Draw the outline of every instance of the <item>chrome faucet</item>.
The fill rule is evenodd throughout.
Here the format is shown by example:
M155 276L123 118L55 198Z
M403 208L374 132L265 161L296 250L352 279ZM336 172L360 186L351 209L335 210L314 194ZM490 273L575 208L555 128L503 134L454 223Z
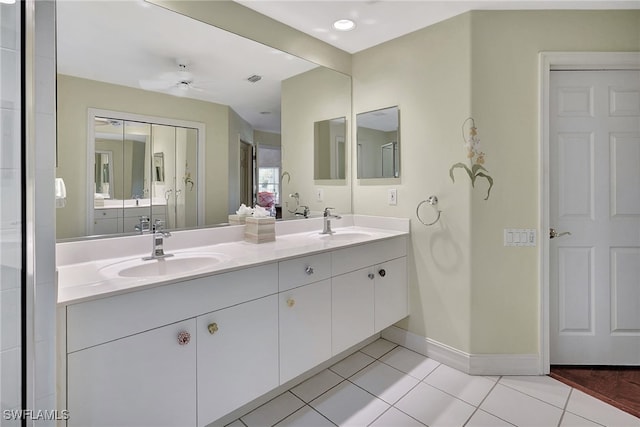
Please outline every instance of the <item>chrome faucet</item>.
M304 218L308 218L310 213L309 207L305 205L302 205L301 208L303 208L303 212L297 212L296 210L295 215L298 216L303 216Z
M151 256L142 258L145 260L161 259L173 256L173 254L165 254L163 246L164 238L172 237L169 231L164 231L164 220L156 219L154 223L152 236L153 240L152 251Z
M150 224L149 217L147 216L140 216L139 219L139 224L135 225L135 230L137 231L141 234L143 234L150 231Z
M334 232L331 228L331 219L333 218L337 219L341 219L341 216L333 214L330 213L330 210L335 208L327 207L324 210L323 218L324 220L323 231L319 234L333 234Z

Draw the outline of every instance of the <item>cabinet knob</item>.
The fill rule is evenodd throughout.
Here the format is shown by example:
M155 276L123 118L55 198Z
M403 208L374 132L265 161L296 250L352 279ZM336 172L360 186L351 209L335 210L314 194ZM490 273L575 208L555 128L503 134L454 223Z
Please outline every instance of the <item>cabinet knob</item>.
M187 331L183 331L178 334L178 341L179 345L185 345L189 343L191 338L190 333L186 332Z
M385 277L386 273L387 272L383 269L380 269L378 272L378 273L381 277Z
M375 275L372 273L368 273L368 278L372 280L374 279Z
M312 266L306 266L305 271L306 274L309 275L313 274L314 272L314 270Z
M293 307L295 304L295 300L293 298L289 298L289 300L288 298L286 302L288 306L289 307Z
M212 323L210 324L209 324L207 328L208 328L209 333L213 335L214 334L219 330L217 323Z

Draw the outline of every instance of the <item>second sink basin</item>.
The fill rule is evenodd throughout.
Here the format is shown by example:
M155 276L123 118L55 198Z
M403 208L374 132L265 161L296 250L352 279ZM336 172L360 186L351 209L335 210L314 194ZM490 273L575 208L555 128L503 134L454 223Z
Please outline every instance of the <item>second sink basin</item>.
M106 275L116 275L121 277L138 278L166 276L176 275L196 272L210 267L224 260L225 256L221 254L204 254L190 253L188 254L176 254L170 257L158 259L146 260L139 258L124 261L104 267L99 271Z

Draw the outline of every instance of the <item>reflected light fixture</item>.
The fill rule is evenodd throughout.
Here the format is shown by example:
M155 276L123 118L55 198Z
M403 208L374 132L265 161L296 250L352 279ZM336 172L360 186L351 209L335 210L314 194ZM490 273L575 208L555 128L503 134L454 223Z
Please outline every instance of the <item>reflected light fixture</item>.
M353 30L356 26L355 22L349 19L341 19L339 20L338 20L333 23L333 27L337 30L342 31L349 31Z

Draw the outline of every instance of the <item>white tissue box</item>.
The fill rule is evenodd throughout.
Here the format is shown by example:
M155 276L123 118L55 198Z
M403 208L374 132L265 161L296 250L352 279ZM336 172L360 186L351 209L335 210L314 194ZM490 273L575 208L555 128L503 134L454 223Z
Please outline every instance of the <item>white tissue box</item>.
M275 241L275 217L247 217L245 223L245 241L253 243L261 243Z
M228 222L232 225L240 225L245 224L246 219L249 215L242 215L234 214L232 215L228 215Z

